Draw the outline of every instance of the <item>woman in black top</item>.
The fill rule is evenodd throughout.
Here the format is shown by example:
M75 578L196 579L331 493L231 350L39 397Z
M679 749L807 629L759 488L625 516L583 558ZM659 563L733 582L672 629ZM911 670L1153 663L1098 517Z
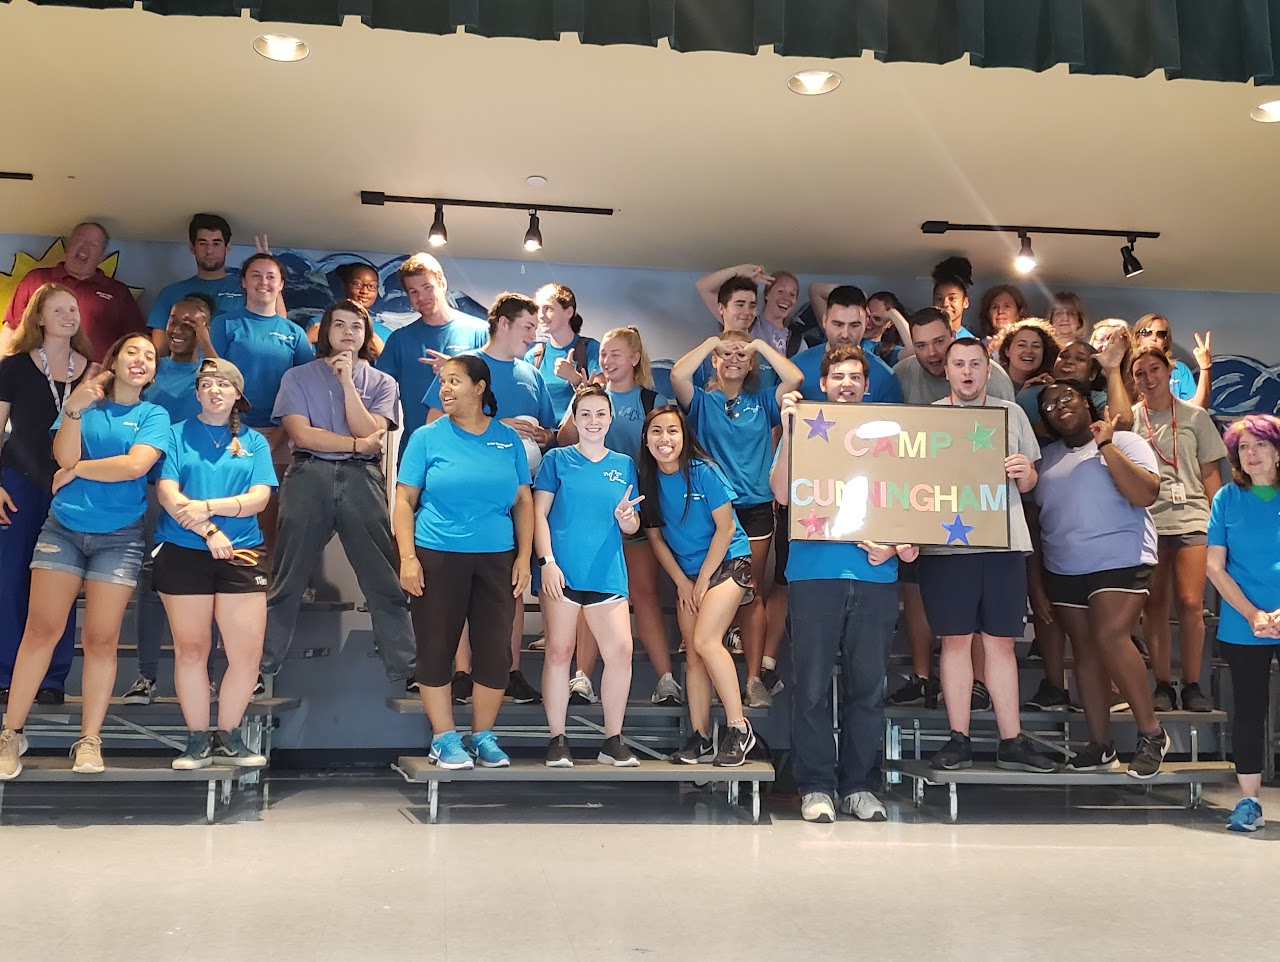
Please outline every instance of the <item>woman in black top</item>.
M52 282L39 288L30 300L9 349L11 353L0 361L0 426L9 421L12 431L6 443L0 427L0 564L0 583L4 586L7 602L0 606L0 701L6 701L12 672L27 618L31 576L29 568L37 539L50 508L52 480L56 467L53 457L51 428L64 402L85 376L93 349L81 327L76 296L66 287ZM61 704L73 655L76 613L73 608L36 700L43 704Z

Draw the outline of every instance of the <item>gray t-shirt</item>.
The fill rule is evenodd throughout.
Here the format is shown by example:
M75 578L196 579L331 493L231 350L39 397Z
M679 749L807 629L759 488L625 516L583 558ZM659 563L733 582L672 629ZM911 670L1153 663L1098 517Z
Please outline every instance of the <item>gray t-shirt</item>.
M789 326L777 327L759 315L749 330L749 337L761 339L774 349L785 356L790 333Z
M1002 407L1007 409L1007 455L1017 453L1024 454L1034 466L1041 456L1039 444L1027 416L1015 402L990 396L986 400L987 407ZM1033 549L1023 507L1022 496L1012 478L1006 482L1009 511L1010 551L1029 555ZM1002 549L931 546L922 546L921 552L932 555L965 554L1006 550ZM932 403L939 405L947 405L951 402L949 397ZM993 373L997 368L993 365Z
M931 404L948 397L952 391L945 377L932 375L925 370L916 357L912 356L898 362L893 369L902 387L905 403L912 404ZM1013 402L1016 395L1014 387L1006 372L999 365L991 363L987 394L991 397Z
M1228 452L1207 411L1175 398L1171 410L1150 410L1141 403L1133 405L1134 431L1147 440L1156 453L1161 481L1159 499L1150 509L1158 534L1163 536L1207 532L1210 508L1200 473L1201 465L1226 458ZM1186 502L1174 504L1172 484L1184 484ZM1177 423L1176 454L1172 435L1172 424L1175 414Z
M323 358L291 369L283 376L272 413L272 420L278 425L286 415L306 416L311 426L342 435L351 435L345 411L343 389L340 381ZM395 429L399 402L398 384L393 377L360 359L352 368L352 381L368 413L388 418L389 429ZM328 460L344 460L352 457L351 452L312 452L314 456ZM309 450L297 447L290 442L293 450Z

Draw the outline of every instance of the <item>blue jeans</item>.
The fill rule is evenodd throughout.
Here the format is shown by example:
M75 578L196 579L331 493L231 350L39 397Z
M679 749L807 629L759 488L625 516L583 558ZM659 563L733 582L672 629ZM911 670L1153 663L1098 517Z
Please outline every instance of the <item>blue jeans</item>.
M898 613L897 585L840 580L790 581L788 607L792 644L791 733L794 776L800 793L822 792L837 798L874 787L884 723L883 686ZM831 687L838 658L841 666L839 689L840 712L839 757L832 722Z
M36 542L49 512L52 495L15 470L0 468L0 483L18 509L10 513L11 524L0 527L0 578L5 600L0 605L0 687L8 687L25 627L29 605L31 576L30 567ZM76 624L76 611L73 605L63 634L54 650L49 668L41 686L63 690L73 662Z
M103 533L82 532L67 528L51 512L40 531L31 560L31 568L51 570L74 575L86 581L95 581L132 588L136 587L142 566L144 537L142 518L126 527Z

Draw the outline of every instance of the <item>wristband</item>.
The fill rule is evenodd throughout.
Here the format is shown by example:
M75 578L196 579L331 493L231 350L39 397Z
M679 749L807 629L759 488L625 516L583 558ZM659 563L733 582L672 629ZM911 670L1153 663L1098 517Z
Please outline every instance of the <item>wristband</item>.
M77 421L81 419L82 413L81 411L68 411L64 410L63 415L68 419Z
M539 567L545 567L546 565L555 563L555 559L553 555L549 554L538 558Z
M351 452L354 456L357 452L358 439L352 437L352 450Z
M210 539L214 535L220 533L220 529L215 525L211 524L203 536L206 541Z
M1104 447L1113 443L1111 439L1109 439L1097 443L1097 447L1100 452Z

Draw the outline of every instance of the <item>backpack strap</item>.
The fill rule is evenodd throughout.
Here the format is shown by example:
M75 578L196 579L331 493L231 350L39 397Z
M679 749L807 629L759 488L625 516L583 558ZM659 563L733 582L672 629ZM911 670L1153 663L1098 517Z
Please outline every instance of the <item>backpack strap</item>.
M657 392L652 389L642 387L640 395L643 411L646 416L651 413L656 403L657 396Z
M587 339L578 334L571 353L571 357L574 368L586 377L588 373L588 353L589 347Z

